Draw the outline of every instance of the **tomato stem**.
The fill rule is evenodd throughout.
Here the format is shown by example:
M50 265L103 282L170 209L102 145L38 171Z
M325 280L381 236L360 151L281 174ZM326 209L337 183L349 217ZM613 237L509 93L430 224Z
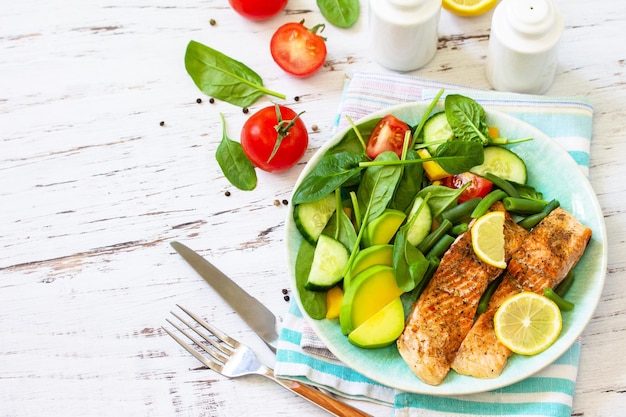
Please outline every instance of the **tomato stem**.
M294 125L299 117L305 112L303 111L297 114L293 119L289 120L283 120L279 105L275 103L275 107L277 123L274 127L277 133L276 141L273 149L271 153L266 162L269 163L277 153L284 138L290 134L290 130Z

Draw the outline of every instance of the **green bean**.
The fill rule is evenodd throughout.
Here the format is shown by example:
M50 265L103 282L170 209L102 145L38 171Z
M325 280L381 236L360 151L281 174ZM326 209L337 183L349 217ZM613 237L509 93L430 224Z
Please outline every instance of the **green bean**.
M540 222L555 209L560 206L559 200L552 200L546 205L542 211L536 214L531 215L519 221L517 224L528 230L532 228Z
M532 200L524 198L505 197L502 202L506 210L510 212L521 214L535 214L541 212L545 207L548 203L544 201L536 200Z
M455 236L459 236L461 234L466 232L469 228L469 227L468 223L460 223L458 224L453 226L451 230L450 231L451 234Z
M494 203L501 200L507 196L506 192L499 189L497 189L492 191L484 197L472 212L471 215L472 218L478 218L484 215Z
M453 224L447 219L443 219L440 225L433 231L428 235L424 239L417 247L422 253L428 253L440 238L450 230Z
M426 254L426 258L435 257L439 258L443 256L443 255L448 249L454 241L455 239L452 235L444 234L435 244L430 251Z
M569 311L573 309L575 305L559 296L555 291L548 287L543 290L543 294L548 298L557 304L557 305L561 311Z
M557 287L554 290L559 296L564 297L565 295L571 287L575 279L575 275L573 271L570 271Z
M449 209L445 210L442 214L442 218L447 219L454 225L462 221L470 218L472 212L475 208L480 202L481 198L477 197L463 202Z
M493 294L499 285L503 278L503 274L499 277L490 283L485 291L482 295L479 302L476 312L476 316L483 314L486 310L490 300Z
M514 197L518 198L521 196L517 190L510 182L495 175L490 173L486 173L483 177L490 181L498 188L506 192L510 197Z

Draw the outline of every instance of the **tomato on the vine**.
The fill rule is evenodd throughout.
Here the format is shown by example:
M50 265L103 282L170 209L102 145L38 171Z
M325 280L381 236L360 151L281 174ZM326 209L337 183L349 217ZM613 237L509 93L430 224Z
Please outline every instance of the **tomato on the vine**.
M275 105L263 108L251 116L244 124L242 128L240 140L244 152L253 164L264 171L273 172L283 171L295 165L303 156L308 146L308 134L306 126L300 117L301 113L297 114L291 109L284 106Z
M393 151L401 158L406 131L410 131L410 127L404 122L390 114L382 118L375 127L367 142L366 153L369 157L373 159L381 153L385 151Z
M252 20L265 20L275 16L285 8L289 0L229 0L230 5L237 13L246 18Z
M318 31L322 31L325 26L324 24L319 24L310 29L304 26L303 21L298 23L288 23L283 25L278 28L272 37L270 43L270 52L276 64L286 72L297 77L306 77L311 75L321 68L325 61L327 54L325 39L317 34Z
M493 184L492 182L480 176L469 172L458 174L447 177L442 180L442 185L446 186L450 188L458 189L464 186L467 182L472 182L461 194L458 199L459 203L478 197L484 197L491 191Z

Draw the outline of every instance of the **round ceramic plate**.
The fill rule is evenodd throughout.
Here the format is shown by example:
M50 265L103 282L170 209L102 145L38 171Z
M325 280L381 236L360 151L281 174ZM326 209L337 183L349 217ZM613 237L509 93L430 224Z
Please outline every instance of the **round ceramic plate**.
M492 379L480 379L459 375L452 370L440 385L432 386L424 383L413 374L399 354L395 344L386 348L367 350L352 345L342 333L336 320L316 320L306 317L316 333L334 355L351 368L379 383L408 392L436 395L457 395L483 392L511 385L530 376L552 363L568 350L580 335L591 318L600 298L604 283L607 262L606 233L601 209L590 183L569 154L542 132L526 123L501 112L487 111L488 125L498 126L501 137L516 138L534 137L532 141L525 142L509 147L526 162L528 171L528 183L543 193L545 200L558 199L562 207L576 216L579 221L592 229L593 235L585 253L575 269L576 279L566 298L576 304L574 310L563 314L563 329L559 338L547 351L528 357L513 354L501 375ZM358 121L357 124L391 113L411 125L417 125L429 103L411 103L391 107L374 113ZM287 234L286 238L291 287L295 289L294 265L298 248L302 239L295 226L291 207L287 219ZM296 187L318 162L327 150L344 136L347 129L336 135L315 153L302 172L297 182Z

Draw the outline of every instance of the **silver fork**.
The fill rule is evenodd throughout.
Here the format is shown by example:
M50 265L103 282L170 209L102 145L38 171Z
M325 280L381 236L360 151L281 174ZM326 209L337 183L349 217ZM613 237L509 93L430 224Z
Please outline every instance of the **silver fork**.
M337 400L309 386L301 384L296 381L289 381L276 378L272 369L262 364L250 348L224 333L184 307L177 305L188 316L196 323L191 323L180 315L172 311L171 313L182 325L169 319L165 320L192 343L187 342L173 331L163 328L173 339L198 360L207 367L229 378L236 378L242 376L255 374L264 376L313 403L332 414L339 417L348 416L367 417L371 416L351 406Z

